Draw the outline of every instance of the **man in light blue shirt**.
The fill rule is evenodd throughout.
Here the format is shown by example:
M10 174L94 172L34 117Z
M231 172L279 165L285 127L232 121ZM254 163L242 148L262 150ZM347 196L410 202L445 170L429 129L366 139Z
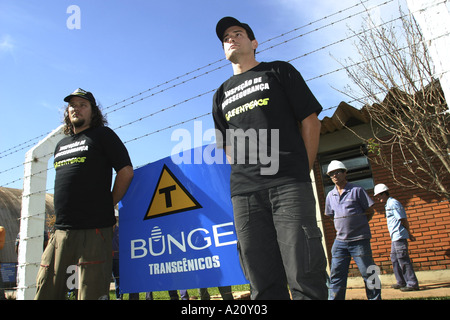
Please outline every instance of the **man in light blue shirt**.
M335 185L335 188L329 192L326 198L325 210L325 214L333 220L336 231L336 238L333 244L332 251L332 258L330 275L329 294L329 300L344 300L345 298L349 266L352 258L353 258L364 280L366 288L366 295L369 300L381 300L381 283L378 276L380 270L375 264L373 260L370 242L371 236L369 222L373 215L373 202L364 189L354 184L348 182L346 176L347 170L344 164L334 159L328 166L327 173Z
M377 184L374 189L374 195L381 203L385 203L385 212L389 231L392 243L391 244L391 260L395 277L398 282L391 287L404 291L410 291L419 290L418 280L413 269L411 261L408 252L408 239L415 242L415 238L410 231L405 210L401 203L390 196L388 187L384 184Z

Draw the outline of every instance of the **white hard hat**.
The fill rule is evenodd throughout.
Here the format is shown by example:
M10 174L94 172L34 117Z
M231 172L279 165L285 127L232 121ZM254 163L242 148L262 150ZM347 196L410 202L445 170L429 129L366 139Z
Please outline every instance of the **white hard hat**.
M389 188L384 184L377 184L374 188L374 196L375 196L381 193L389 190Z
M336 160L332 160L328 166L327 173L328 174L333 171L337 170L342 169L346 171L347 171L347 169L344 164L340 161Z

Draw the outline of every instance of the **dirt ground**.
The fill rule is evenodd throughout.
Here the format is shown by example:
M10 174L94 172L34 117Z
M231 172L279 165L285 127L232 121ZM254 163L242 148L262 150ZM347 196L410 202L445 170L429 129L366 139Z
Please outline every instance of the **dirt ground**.
M426 283L419 286L419 291L402 292L401 290L395 289L390 288L390 286L382 287L382 300L408 299L410 298L415 299L435 297L448 297L450 300L450 282L439 282L437 283ZM348 287L346 294L346 300L367 300L365 289L361 287ZM235 299L240 300L248 300L250 295L249 292L234 292L233 295ZM212 299L221 300L220 296L213 296Z
M441 282L437 283L429 283L419 284L419 291L415 291L403 292L397 289L393 289L389 287L382 287L381 295L383 300L402 299L414 298L415 299L419 298L442 297L448 297L450 300L450 282ZM365 300L367 299L364 288L348 288L346 295L346 300Z
M410 299L408 298L416 299L438 297L447 297L450 301L450 282L428 282L419 284L419 291L402 292L401 290L391 288L387 285L382 287L382 299L385 300ZM365 290L362 286L354 287L348 286L346 293L346 300L367 300ZM247 291L240 291L238 292L233 292L233 295L236 300L250 300L250 293ZM14 298L14 291L7 291L8 298ZM216 296L211 296L211 300L221 300L220 294Z

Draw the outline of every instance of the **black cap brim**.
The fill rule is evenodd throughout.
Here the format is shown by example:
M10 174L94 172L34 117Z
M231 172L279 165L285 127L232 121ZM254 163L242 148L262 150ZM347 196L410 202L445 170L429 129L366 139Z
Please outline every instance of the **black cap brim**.
M89 101L93 104L95 105L96 103L95 99L92 93L84 90L80 88L79 88L73 92L69 95L64 98L65 103L66 102L69 102L72 97L79 97L85 99Z
M79 97L90 101L92 100L87 97L82 95L72 95L72 94L64 98L65 103L66 102L69 102L72 97Z

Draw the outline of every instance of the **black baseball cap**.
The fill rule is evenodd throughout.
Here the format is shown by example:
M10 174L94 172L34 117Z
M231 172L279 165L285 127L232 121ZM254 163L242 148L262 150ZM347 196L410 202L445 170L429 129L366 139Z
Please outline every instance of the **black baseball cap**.
M92 93L84 90L80 88L76 89L76 90L66 97L64 99L65 102L69 102L71 98L75 96L86 99L87 100L91 102L91 104L96 105L96 101Z
M255 40L255 36L252 30L247 23L242 23L236 19L232 17L224 17L217 23L216 28L216 33L220 41L223 42L223 39L224 33L228 28L233 26L237 26L241 27L246 30L248 36L250 40Z

